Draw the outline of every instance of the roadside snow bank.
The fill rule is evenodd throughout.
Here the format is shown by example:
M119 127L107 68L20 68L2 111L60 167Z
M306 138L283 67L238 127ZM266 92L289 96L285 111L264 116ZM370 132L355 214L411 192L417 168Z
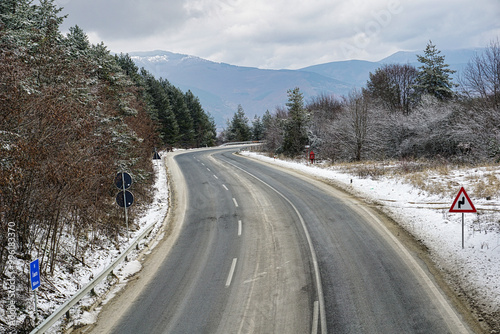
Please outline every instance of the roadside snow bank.
M57 333L64 332L66 328L81 326L95 322L101 306L107 303L119 290L123 288L130 277L142 269L142 264L136 259L142 250L148 252L158 244L153 240L161 228L169 206L169 197L166 168L163 160L154 162L155 182L153 188L154 195L152 203L146 207L137 219L137 229L131 232L129 241L125 236L120 237L119 243L119 250L115 248L111 242L101 245L92 251L88 251L85 256L85 265L76 265L69 274L63 267L58 270L54 284L58 288L58 293L47 293L45 298L38 298L40 308L52 313L63 303L80 289L86 285L95 277L109 266L139 235L151 226L154 226L146 238L142 239L134 250L128 254L126 260L119 264L110 275L95 287L93 292L81 299L77 305L70 310L70 319L61 319L50 328L48 333ZM55 295L65 295L65 299L55 300ZM98 307L94 308L98 303Z
M500 313L500 214L498 210L500 205L499 192L485 199L473 195L485 193L478 185L483 182L486 174L490 183L499 182L500 169L487 171L483 169L459 170L450 171L444 175L428 173L421 189L415 186L402 176L386 173L373 179L363 178L341 170L337 167L323 167L302 162L286 161L270 158L251 152L240 152L244 155L312 175L334 181L350 192L370 202L381 204L385 211L428 247L436 264L457 279L462 289L488 314ZM449 213L450 208L462 185L465 188L479 213L465 213L465 248L462 250L462 217L460 213ZM438 194L431 188L444 187L446 195Z

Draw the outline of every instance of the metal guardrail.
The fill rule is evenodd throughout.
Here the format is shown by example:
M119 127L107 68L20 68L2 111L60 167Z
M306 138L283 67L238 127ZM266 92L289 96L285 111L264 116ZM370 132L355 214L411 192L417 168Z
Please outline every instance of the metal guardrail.
M110 274L115 267L124 260L127 255L131 252L141 239L143 239L153 228L156 224L156 221L137 237L134 240L131 244L108 268L104 270L83 288L79 291L63 304L53 313L35 328L30 334L43 333L46 331L73 306L78 302L86 295L99 283Z
M225 143L221 145L219 146L221 147L228 146L245 145L252 144L259 145L257 144L262 144L265 142L263 141L244 141L240 142L231 142Z
M116 266L122 262L125 258L146 235L153 229L157 222L154 222L143 231L140 235L136 237L126 250L107 268L104 270L84 287L63 304L53 313L48 317L34 329L32 330L30 334L40 334L46 331L70 309L86 295L99 283L111 273Z

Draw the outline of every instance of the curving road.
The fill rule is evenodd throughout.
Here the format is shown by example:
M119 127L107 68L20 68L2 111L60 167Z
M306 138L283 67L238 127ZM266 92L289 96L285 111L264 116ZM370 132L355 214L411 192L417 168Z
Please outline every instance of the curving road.
M171 157L169 168L178 187L176 211L177 231L168 239L174 243L167 249L159 248L134 282L104 310L94 329L95 333L396 333L466 333L470 331L436 285L424 266L390 233L376 214L355 199L320 181L233 154L237 148L191 151Z

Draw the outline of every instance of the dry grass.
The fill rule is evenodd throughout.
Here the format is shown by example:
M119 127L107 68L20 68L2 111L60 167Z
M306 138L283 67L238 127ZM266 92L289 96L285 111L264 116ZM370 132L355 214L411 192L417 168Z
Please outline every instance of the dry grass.
M495 172L489 172L479 177L478 175L473 176L469 177L471 184L473 184L472 192L472 196L479 198L485 198L498 196L500 193L500 181Z
M372 161L334 164L330 165L335 168L361 178L369 178L374 180L378 180L382 177L391 177L398 178L420 190L432 195L438 195L452 197L456 195L457 191L462 184L457 179L462 178L468 185L469 195L477 198L500 197L500 181L497 164L483 167L475 166L476 171L483 170L483 173L473 173L470 175L466 175L466 170L471 168L471 166L457 166L450 164L445 161L432 161L420 160L416 161L406 160L400 161L392 161L376 162ZM464 173L456 173L463 168Z

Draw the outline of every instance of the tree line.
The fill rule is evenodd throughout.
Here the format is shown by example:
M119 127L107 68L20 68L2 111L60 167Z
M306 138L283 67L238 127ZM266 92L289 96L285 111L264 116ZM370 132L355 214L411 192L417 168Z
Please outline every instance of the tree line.
M151 198L150 190L153 179L152 153L155 147L177 146L181 147L208 146L215 144L215 125L210 115L204 111L197 97L190 92L184 93L164 79L156 79L147 71L137 68L128 55L113 55L103 43L92 45L81 28L75 26L64 36L59 29L64 19L54 0L3 0L0 5L0 275L3 282L12 275L16 282L15 300L18 331L29 331L33 324L26 307L31 301L27 281L30 261L38 257L45 282L49 282L56 269L62 267L70 268L77 263L85 265L85 255L109 239L118 246L118 240L125 237L124 219L114 200L117 191L113 183L116 172L127 171L134 177L133 191L137 203L148 203ZM7 304L6 289L0 289L0 301ZM131 206L131 223L132 227L137 207Z
M216 135L216 127L214 119L208 112L204 111L198 97L195 96L191 91L183 92L178 88L172 85L167 79L161 78L157 79L149 72L143 68L139 69L135 64L128 54L115 55L116 61L137 86L142 88L142 93L149 115L155 122L158 127L159 137L164 145L186 148L211 146L215 145Z
M445 62L445 58L430 40L422 54L416 57L420 64L418 68L408 64L386 64L371 73L365 87L352 90L346 97L323 94L313 97L306 103L298 87L288 91L287 107L279 106L271 114L268 110L261 118L256 116L251 126L241 106L218 140L224 141L265 140L264 149L273 154L283 154L290 157L305 156L307 149L315 150L316 156L333 162L392 159L442 159L461 163L500 162L500 43L497 37L486 47L484 52L473 57L455 82L450 75L454 73Z

